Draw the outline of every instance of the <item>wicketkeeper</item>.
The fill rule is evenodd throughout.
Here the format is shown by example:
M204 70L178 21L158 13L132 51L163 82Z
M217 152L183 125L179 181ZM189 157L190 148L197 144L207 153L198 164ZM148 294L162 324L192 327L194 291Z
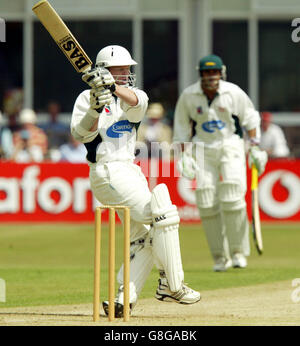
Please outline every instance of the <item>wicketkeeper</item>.
M130 228L131 251L130 274L130 306L132 310L155 262L160 274L159 283L155 297L160 300L170 300L180 303L191 304L200 300L200 294L183 284L184 275L182 266L178 230L180 221L176 206L172 204L167 187L163 184L156 186L150 193L146 179L142 173L140 167L133 163L137 131L139 125L145 114L148 104L148 98L145 92L135 87L135 75L130 72L130 67L137 64L125 48L115 45L104 47L98 54L96 60L96 67L83 75L83 79L91 88L82 92L78 97L75 103L71 123L71 132L76 139L85 144L88 152L87 158L90 169L90 178L91 188L95 197L104 205L122 205L130 207L131 215ZM115 304L115 317L123 317L123 265L118 274L118 280L120 285ZM103 302L104 311L108 315L108 302Z
M245 196L247 186L246 177L246 162L243 135L243 128L248 136L250 144L249 155L249 165L254 164L258 170L259 174L263 173L267 160L267 153L259 148L260 134L260 118L247 94L236 85L225 81L225 67L220 57L212 54L201 59L198 67L200 80L185 89L180 96L176 106L174 124L174 142L182 143L191 141L195 144L199 142L203 144L204 165L201 166L194 155L194 151L184 152L178 162L178 168L185 177L197 180L196 200L202 223L214 262L214 271L223 271L232 266L236 268L244 268L248 265L246 257L250 254L248 223Z

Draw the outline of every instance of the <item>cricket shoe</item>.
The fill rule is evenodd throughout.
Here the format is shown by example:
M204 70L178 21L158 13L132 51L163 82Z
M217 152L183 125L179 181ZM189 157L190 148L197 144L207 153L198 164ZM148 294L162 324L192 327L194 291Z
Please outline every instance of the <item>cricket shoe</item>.
M223 272L232 267L232 263L231 259L230 259L223 257L219 257L215 259L215 263L213 267L213 270L216 272Z
M174 301L181 304L192 304L198 302L201 298L201 296L199 292L195 291L184 284L183 283L181 289L176 292L172 292L169 288L168 283L166 278L161 278L157 281L159 282L156 292L155 298L161 301L174 302Z
M116 298L115 299L115 318L122 318L124 315L124 298L123 285L121 285L118 290L118 293ZM129 306L130 310L129 313L131 314L132 311L137 302L137 297L134 286L131 282L130 285L130 301ZM104 300L102 304L105 313L108 317L109 311L109 302Z
M247 260L245 256L243 254L239 253L235 253L232 257L232 262L233 268L246 268L247 266Z

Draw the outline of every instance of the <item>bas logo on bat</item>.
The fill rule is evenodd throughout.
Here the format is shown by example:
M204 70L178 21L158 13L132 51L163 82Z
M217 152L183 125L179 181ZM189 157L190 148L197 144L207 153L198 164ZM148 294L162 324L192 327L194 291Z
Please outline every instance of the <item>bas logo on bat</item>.
M83 68L89 65L89 63L88 59L82 50L79 49L76 43L72 37L73 36L68 36L62 40L59 45L62 50L65 54L70 60L75 68L80 72Z

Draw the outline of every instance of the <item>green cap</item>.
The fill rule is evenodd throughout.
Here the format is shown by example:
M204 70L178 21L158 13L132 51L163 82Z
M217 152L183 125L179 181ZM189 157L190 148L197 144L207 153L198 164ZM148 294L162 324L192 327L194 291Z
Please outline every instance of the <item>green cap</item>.
M198 69L201 71L206 70L216 69L214 70L221 70L223 65L222 59L218 56L214 55L209 55L204 57L199 61L199 65Z

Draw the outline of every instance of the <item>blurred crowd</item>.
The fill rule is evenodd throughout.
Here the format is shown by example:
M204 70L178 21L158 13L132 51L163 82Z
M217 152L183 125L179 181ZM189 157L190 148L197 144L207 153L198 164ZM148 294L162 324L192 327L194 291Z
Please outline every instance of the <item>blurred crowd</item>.
M0 110L0 159L13 161L21 163L49 161L54 162L86 163L86 149L84 145L73 138L70 134L69 126L61 120L61 108L59 103L55 101L50 101L47 106L47 120L41 123L38 118L38 114L32 109L23 108L23 97L22 90L16 89L6 94L3 105L3 111ZM172 144L172 118L161 103L155 102L149 104L146 116L139 127L138 134L138 140L137 153L144 153L144 157L161 156L161 147L158 151L150 147L152 142ZM284 132L279 126L273 123L273 115L269 112L261 112L261 128L262 134L261 143L261 147L268 152L269 158L276 158L289 157L290 153ZM146 150L142 151L141 142Z
M8 160L22 163L47 161L58 162L62 161L76 163L86 163L86 149L83 144L75 140L70 134L70 130L68 125L61 121L60 117L61 113L61 108L59 103L55 101L50 101L47 106L47 119L44 123L39 122L38 115L34 110L22 107L22 90L14 90L7 94L4 101L3 112L0 111L0 158L3 160Z

